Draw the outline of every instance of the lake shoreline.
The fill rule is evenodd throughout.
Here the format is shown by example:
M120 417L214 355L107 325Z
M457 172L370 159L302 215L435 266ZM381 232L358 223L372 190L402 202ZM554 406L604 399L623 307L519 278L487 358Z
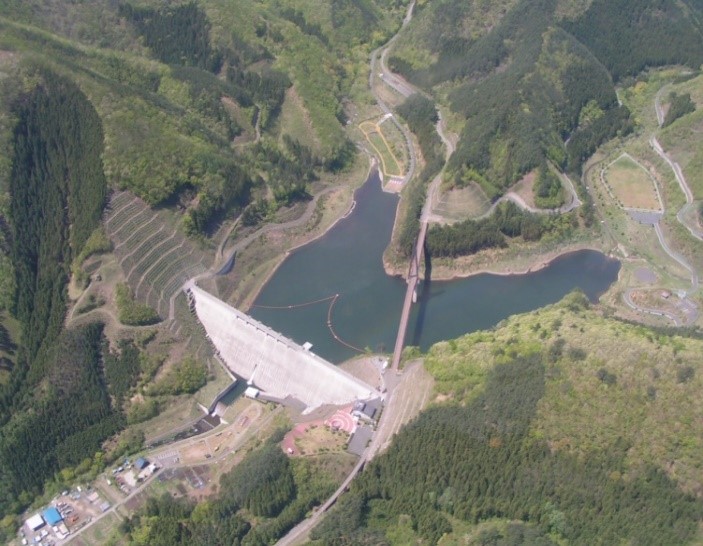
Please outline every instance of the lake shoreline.
M556 250L537 252L527 260L527 266L515 266L510 263L515 258L504 256L498 257L493 267L470 263L462 264L462 260L470 259L480 254L452 259L452 265L433 265L431 281L441 282L459 280L481 275L490 275L503 277L527 275L546 268L557 259L581 251L588 250L600 252L609 257L617 259L613 254L595 242L567 244ZM276 263L254 290L244 297L241 307L245 312L249 312L258 297L288 257L297 250L320 239L326 235L344 219L354 212L357 202L355 196L360 189L370 182L374 169L378 169L376 158L371 157L365 179L352 193L351 202L346 211L335 219L322 231L311 237L302 238L280 255ZM405 278L406 274L383 259L383 269L388 277ZM395 209L394 229L401 203L400 199ZM381 172L378 176L382 188ZM420 277L425 278L421 272ZM390 239L388 245L392 244Z
M600 252L611 258L617 258L607 251L595 244L580 243L578 244L568 245L558 250L550 251L536 254L533 258L529 260L529 265L525 267L515 267L505 264L501 267L499 258L497 267L493 268L479 267L479 269L473 269L469 266L466 270L455 271L440 267L433 268L431 280L441 282L464 279L480 275L489 275L506 277L513 276L521 276L536 272L546 268L556 260L562 257L581 251L588 250ZM396 274L390 273L389 268L385 268L387 274L394 276L403 276Z
M325 229L311 237L304 236L281 254L277 259L276 263L270 270L261 282L257 283L256 287L243 297L241 307L242 311L249 313L253 304L259 296L262 291L271 279L277 272L286 259L295 251L322 238L334 228L341 221L353 213L357 203L355 197L357 191L370 181L374 169L377 169L377 163L374 157L370 157L370 164L363 182L354 188L351 197L351 201L349 206L346 211L331 222Z

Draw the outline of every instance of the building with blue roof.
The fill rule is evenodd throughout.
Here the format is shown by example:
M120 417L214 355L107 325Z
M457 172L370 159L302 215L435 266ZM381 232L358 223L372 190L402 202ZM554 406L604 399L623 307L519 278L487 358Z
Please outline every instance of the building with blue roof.
M54 507L50 507L44 510L42 514L45 521L51 526L58 525L56 524L60 523L63 519L61 515L58 510Z
M139 457L135 462L135 467L139 470L141 470L145 468L149 464L147 460L141 457Z

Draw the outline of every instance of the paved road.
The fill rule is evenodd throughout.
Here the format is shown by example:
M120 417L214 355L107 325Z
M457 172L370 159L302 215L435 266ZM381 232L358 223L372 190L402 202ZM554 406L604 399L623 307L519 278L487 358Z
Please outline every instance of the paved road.
M69 543L99 521L110 514L117 513L117 509L142 492L149 486L160 473L167 468L173 469L216 464L241 447L255 432L268 425L275 416L281 412L273 411L254 427L254 424L241 435L233 445L231 449L225 451L214 457L197 463L187 464L166 464L155 472L147 479L120 501L114 504L106 511L92 519L90 523L70 535L64 543ZM158 459L159 454L166 451L178 450L210 436L223 432L217 428L196 437L185 439L175 443L153 449L145 454L146 459Z
M394 426L394 417L398 412L395 406L400 400L395 394L398 386L405 380L411 378L410 374L404 375L400 378L392 372L386 372L386 383L388 390L386 394L384 410L378 423L373 438L355 466L345 480L327 501L316 510L312 516L301 522L275 544L278 546L291 546L303 543L309 533L320 521L325 515L327 510L335 504L341 494L345 492L353 480L363 469L366 463L374 458L390 440L396 430Z
M677 212L677 220L696 238L703 241L703 231L696 225L692 225L685 217L694 206L694 196L679 164L671 159L668 154L664 151L657 138L653 135L650 139L649 143L654 150L670 167L674 173L676 179L686 199L686 204Z
M420 229L410 262L409 270L407 278L407 287L403 306L401 314L397 336L393 354L391 368L394 372L398 371L403 348L412 304L419 279L419 269L423 254L425 240L428 224L427 220L422 219Z
M476 219L482 219L490 216L501 203L511 201L522 209L535 214L565 214L581 206L582 204L572 183L568 176L563 175L563 179L566 183L571 199L568 203L557 209L543 209L530 206L520 195L512 191L506 193L492 204L488 210Z
M664 151L657 138L653 135L650 139L649 143L658 155L670 166L674 173L677 181L681 189L685 196L687 203L693 203L694 200L692 192L684 176L679 164L673 161Z
M656 235L660 244L665 252L674 260L687 270L691 277L692 292L698 291L699 282L697 273L693 267L679 254L672 250L664 238L661 228L660 223L654 225Z
M632 293L635 289L627 289L623 295L623 301L633 310L656 316L662 316L672 320L675 326L681 326L680 322L676 316L666 311L654 308L640 306L634 303L632 299Z
M393 402L393 386L391 381L386 394L385 402L386 408L382 415L375 434L370 444L345 480L327 501L310 517L300 523L276 543L279 546L290 546L303 540L340 496L348 487L351 482L363 468L367 461L371 459L377 453L379 448L386 440L385 436L380 432L385 420L390 413L388 409ZM414 174L416 162L415 153L409 132L405 126L399 123L388 106L380 97L376 96L377 103L384 113L390 114L390 118L404 136L410 157L409 168L404 179L404 183L410 180ZM373 92L376 73L376 67L379 54L383 58L389 48L397 38L399 34L395 34L384 47L375 50L371 55L369 81L369 87ZM401 30L409 23L412 17L415 1L409 5ZM398 82L394 79L381 78L392 86L388 81Z
M679 164L671 159L663 149L655 134L650 137L649 144L653 149L671 168L686 200L686 204L677 212L676 218L696 239L703 240L703 233L695 227L690 225L686 220L685 215L693 205L694 197ZM691 293L697 292L699 288L699 279L697 271L685 258L673 250L665 240L659 221L653 224L658 241L665 253L689 272L691 281ZM649 314L666 317L673 321L676 326L680 326L680 321L672 314L659 309L638 306L631 299L632 288L623 293L623 301L631 308ZM665 85L657 92L654 102L654 106L658 124L661 128L664 120L664 113L660 102L662 93L667 86ZM698 312L696 304L688 300L693 309L691 320L693 323L698 317Z
M404 93L411 89L415 90L401 78L389 71L385 65L385 56L403 28L409 23L412 18L415 2L414 0L408 7L408 8L400 30L383 46L373 51L370 60L369 86L373 93L375 78L379 77L387 84L404 96L409 96ZM382 100L380 96L375 96L378 105L384 113L389 115L391 120L402 133L406 142L406 146L409 154L409 164L407 172L403 179L403 186L411 179L415 172L416 166L416 156L409 130L403 124L399 123L389 106ZM380 66L381 73L377 74L377 66Z

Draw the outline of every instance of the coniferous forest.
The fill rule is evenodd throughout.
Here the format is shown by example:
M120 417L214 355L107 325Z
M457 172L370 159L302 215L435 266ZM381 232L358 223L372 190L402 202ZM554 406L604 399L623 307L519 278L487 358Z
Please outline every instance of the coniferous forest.
M17 98L15 110L18 121L13 136L14 154L10 181L12 241L11 255L15 270L15 290L14 313L22 327L22 343L8 383L2 387L0 402L0 465L3 478L0 482L0 510L4 513L18 510L40 491L44 481L60 469L93 456L103 440L116 432L122 424L122 417L113 411L102 370L102 329L98 324L62 333L66 309L66 289L70 265L100 221L107 190L101 159L103 137L100 119L82 92L71 82L47 69L37 69L37 86Z
M496 517L527 522L531 529L527 534L515 532L516 544L552 544L546 536L559 537L571 544L684 544L693 536L703 512L698 499L682 492L659 468L647 468L632 480L614 479L615 472L622 471L626 444L601 455L581 459L551 450L547 442L528 434L539 402L544 393L545 363L540 353L518 355L490 370L484 391L467 405L451 404L426 410L396 438L387 453L375 460L354 483L350 491L311 536L325 545L385 544L382 531L395 524L401 515L409 516L414 532L428 544L434 544L452 528L449 517L476 523ZM498 533L483 538L498 541ZM476 544L494 544L499 542L486 541Z
M418 170L403 190L404 209L395 229L399 251L411 254L429 183L441 172L443 188L473 190L491 214L429 228L426 254L444 259L536 241L561 242L597 221L581 177L585 165L603 144L639 132L638 119L625 105L638 106L615 88L636 89L651 67L686 67L680 78L694 77L703 63L703 3L699 0L418 0L408 25L400 26L411 0L230 0L0 0L0 339L0 543L13 532L23 513L62 485L96 476L119 456L142 449L145 433L137 425L172 407L222 380L198 354L208 353L207 341L175 363L173 354L190 351L200 332L173 321L165 334L158 314L135 297L139 291L117 279L106 294L94 292L67 318L69 279L92 286L101 256L85 257L112 249L102 218L111 190L126 190L158 211L140 212L192 243L208 259L268 221L289 222L321 190L310 223L322 229L363 166L355 144L361 118L379 113L368 88L369 55L402 29L390 48L387 63L420 91L396 102L395 114L416 136ZM590 314L585 296L575 294L545 318L525 314L471 339L472 351L460 352L464 338L436 345L424 358L438 395L357 478L310 537L315 545L437 544L449 533L473 545L686 544L702 532L699 469L700 435L679 433L695 419L680 409L701 390L697 345L688 345L687 331L653 330ZM206 501L155 497L123 521L118 541L136 545L271 545L330 496L354 461L342 448L291 457L281 449L281 433L269 438L245 443L232 470L224 472ZM701 113L696 89L661 97L668 110L663 124L673 131ZM242 278L213 280L221 295L246 276L257 279L259 260L270 259L288 235L263 239L261 256L245 256ZM533 176L535 205L556 213L531 214L509 201L494 204L526 176ZM571 176L584 207L557 215L565 200L564 174ZM459 136L454 154L446 161L436 126L441 111L448 132ZM651 422L666 440L632 438L628 426L644 437ZM595 399L626 416L614 427ZM634 346L632 373L615 353ZM118 334L103 322L114 302ZM591 328L603 328L580 345L571 341ZM608 356L595 353L611 336L616 339Z
M289 460L277 443L283 434L276 434L260 448L250 452L240 464L220 478L220 494L207 501L196 505L185 500L175 500L167 494L159 498L149 500L143 510L123 523L121 530L133 545L166 546L207 546L215 544L230 545L263 546L274 543L296 524L314 506L321 503L336 487L327 472L313 469L314 462L303 458ZM254 527L237 512L242 508L260 520Z

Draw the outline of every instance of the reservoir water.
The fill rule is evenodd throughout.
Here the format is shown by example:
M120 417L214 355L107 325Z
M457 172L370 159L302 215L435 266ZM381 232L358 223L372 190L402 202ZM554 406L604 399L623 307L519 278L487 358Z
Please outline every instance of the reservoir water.
M382 191L378 175L374 172L355 195L356 205L352 213L340 221L321 238L292 252L284 261L260 293L249 312L252 316L301 344L309 340L313 345L312 351L333 362L340 362L359 353L335 339L328 325L328 317L335 334L347 344L362 350L392 352L406 288L404 279L385 275L382 263L382 254L390 239L398 197ZM433 281L422 287L418 303L413 306L405 345L418 345L424 350L437 341L454 338L466 333L491 327L510 315L528 311L556 302L573 289L579 288L594 302L617 279L620 263L598 252L589 250L571 253L558 258L545 268L529 274L504 276L485 274L449 281Z

